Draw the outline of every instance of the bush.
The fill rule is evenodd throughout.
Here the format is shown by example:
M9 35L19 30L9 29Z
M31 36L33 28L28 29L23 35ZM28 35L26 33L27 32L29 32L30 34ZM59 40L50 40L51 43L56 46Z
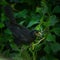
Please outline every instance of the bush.
M60 20L59 22L60 18L59 16L60 14L60 8L59 4L60 6L60 1L58 0L52 0L54 1L50 0L45 1L47 0L3 0L1 1L0 2L1 11L0 9L1 16L0 17L1 18L0 23L0 54L4 55L5 56L10 58L10 57L14 60L59 60L60 58ZM7 18L4 13L3 6L7 5L8 3L12 8L14 13L14 17L16 18L18 24L20 25L20 24L26 27L31 30L35 29L40 31L41 33L40 39L35 38L37 39L29 45L25 45L24 43L21 47L21 44L18 48L15 43L14 45L13 38L11 31L6 27L4 23L7 19ZM7 48L4 48L4 47L7 43L9 40L9 44L13 50L17 50L15 52L11 52L10 46L7 50Z

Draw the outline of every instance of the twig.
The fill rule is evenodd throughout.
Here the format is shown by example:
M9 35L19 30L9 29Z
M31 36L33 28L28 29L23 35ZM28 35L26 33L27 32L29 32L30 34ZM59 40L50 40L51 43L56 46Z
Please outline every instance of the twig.
M45 37L44 37L35 44L32 44L35 46L39 44L39 43L45 39Z

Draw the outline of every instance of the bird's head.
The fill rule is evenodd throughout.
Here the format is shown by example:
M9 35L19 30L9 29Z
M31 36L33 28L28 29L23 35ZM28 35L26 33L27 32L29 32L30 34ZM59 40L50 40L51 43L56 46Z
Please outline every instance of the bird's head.
M40 37L42 35L40 31L38 30L34 30L33 29L32 34L36 39L36 37Z
M34 34L36 37L40 37L41 36L41 32L37 30L34 30Z

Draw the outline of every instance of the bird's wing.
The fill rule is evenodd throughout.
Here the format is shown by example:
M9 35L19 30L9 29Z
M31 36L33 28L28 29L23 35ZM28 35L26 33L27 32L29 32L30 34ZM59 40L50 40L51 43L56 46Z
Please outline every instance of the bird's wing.
M23 41L26 42L30 42L32 39L31 35L28 29L24 28L21 28L16 25L9 23L11 22L7 22L5 23L6 25L11 31L14 37L23 42Z

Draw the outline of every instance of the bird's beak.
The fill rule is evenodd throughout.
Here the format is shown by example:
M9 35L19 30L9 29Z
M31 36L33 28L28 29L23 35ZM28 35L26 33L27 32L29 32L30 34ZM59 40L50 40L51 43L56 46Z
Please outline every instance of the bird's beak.
M38 37L39 37L43 34L40 32L39 32L34 34Z

